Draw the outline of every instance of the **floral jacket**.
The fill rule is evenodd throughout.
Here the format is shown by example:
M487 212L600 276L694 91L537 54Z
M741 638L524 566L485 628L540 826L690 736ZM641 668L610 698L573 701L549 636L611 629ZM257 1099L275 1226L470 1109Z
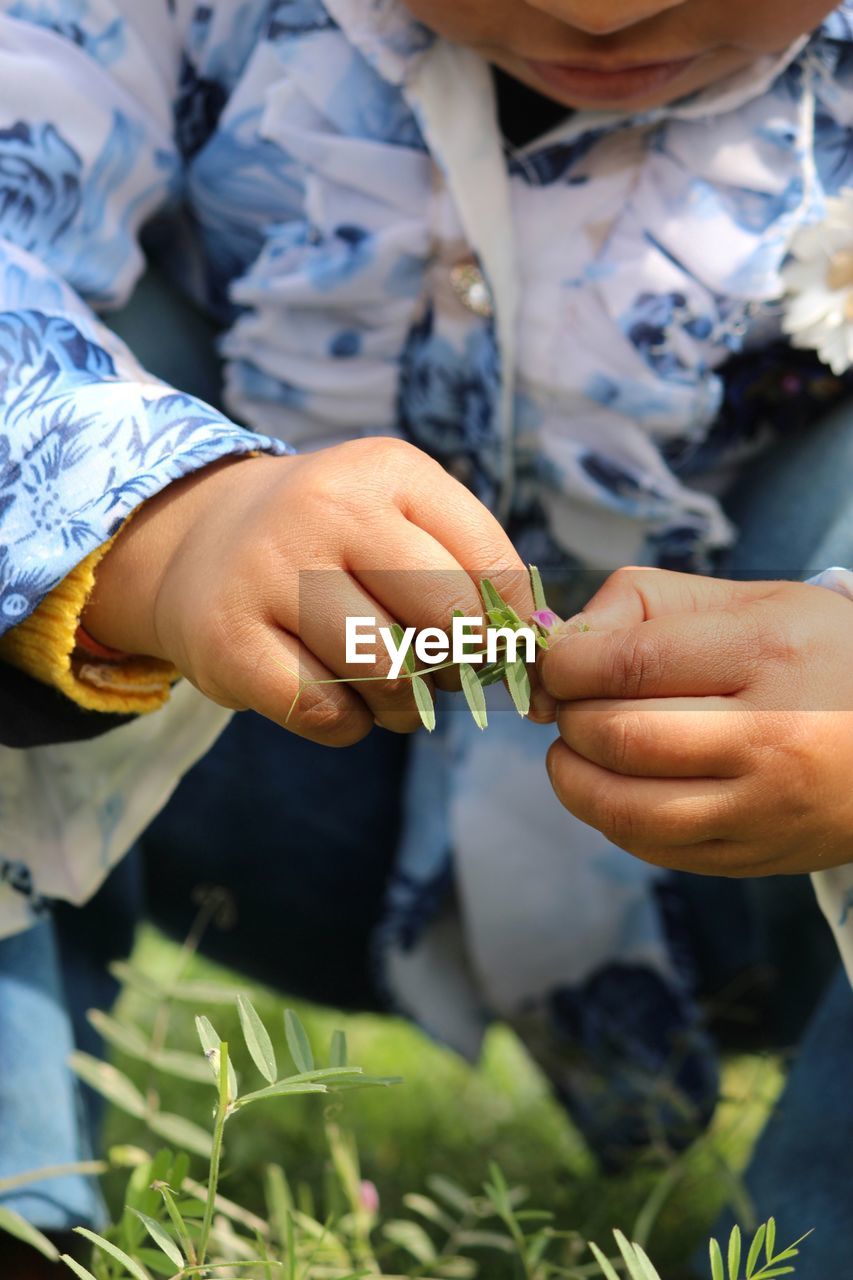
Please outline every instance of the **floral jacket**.
M721 371L733 355L780 339L781 268L796 229L821 217L827 197L852 181L853 5L843 3L814 37L688 100L637 119L580 112L544 138L512 152L499 135L491 73L477 55L436 39L391 0L0 0L0 634L19 621L138 504L178 477L221 456L260 445L236 421L264 434L263 449L313 448L362 433L398 433L437 456L512 525L526 558L555 567L578 564L606 569L631 560L703 569L735 536L717 500L728 477L764 436L766 422L727 394ZM26 926L42 894L85 899L222 726L225 714L182 688L167 709L91 743L0 754L0 936ZM96 316L124 303L143 269L144 243L222 323L229 418L149 377ZM587 932L564 962L574 979L607 949L663 965L661 942L647 906L650 871L619 856L607 896L608 922L591 910ZM536 978L522 972L486 890L500 880L463 853L483 828L458 810L454 841L472 906L476 968L499 973L488 992L469 992L468 1006L526 998ZM437 834L432 853L409 841L407 881L439 879L447 841ZM836 924L853 877L822 889ZM595 844L589 848L590 903L608 854ZM417 966L399 949L394 980L404 986ZM450 1001L435 998L432 1023L446 1019ZM469 758L470 796L477 793L476 758Z

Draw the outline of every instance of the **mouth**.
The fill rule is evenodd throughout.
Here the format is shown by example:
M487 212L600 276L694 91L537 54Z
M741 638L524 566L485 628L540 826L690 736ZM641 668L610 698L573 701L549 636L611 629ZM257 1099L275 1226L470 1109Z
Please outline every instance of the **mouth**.
M527 65L541 81L553 90L586 102L619 103L642 97L665 88L680 77L698 61L698 55L686 58L655 63L602 67L579 64L567 64L530 60Z

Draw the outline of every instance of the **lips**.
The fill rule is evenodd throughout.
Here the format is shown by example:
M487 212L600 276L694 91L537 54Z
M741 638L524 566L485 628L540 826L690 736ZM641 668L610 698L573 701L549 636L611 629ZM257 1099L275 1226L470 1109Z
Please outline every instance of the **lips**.
M528 65L540 81L555 91L583 102L626 102L660 91L683 75L698 59L693 56L683 59L639 65L635 64L605 68L579 64L563 64L530 60Z

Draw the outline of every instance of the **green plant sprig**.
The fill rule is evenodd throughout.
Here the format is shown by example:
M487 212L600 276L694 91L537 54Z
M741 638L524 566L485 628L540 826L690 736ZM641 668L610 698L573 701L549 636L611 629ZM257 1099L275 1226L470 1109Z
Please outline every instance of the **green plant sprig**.
M523 717L529 714L532 692L529 674L523 656L510 661L507 646L504 641L496 661L477 670L473 661L459 666L463 694L474 721L482 731L488 727L488 720L484 688L504 681L519 714ZM503 598L489 579L482 579L480 589L485 614L492 626L499 629L517 631L532 625L538 649L549 648L548 630L536 620L527 624ZM406 669L397 678L410 680L417 709L423 726L431 733L436 727L435 707L426 678L457 666L454 662L418 669L410 643L403 656ZM285 726L289 723L305 690L310 687L339 684L351 685L386 682L390 677L384 676L306 680L285 666L286 671L298 681L298 687L285 720ZM528 570L536 612L549 612L541 575L537 567L529 566ZM401 626L395 622L390 629L399 648L404 642L405 634ZM482 650L469 654L472 659L487 659L488 651ZM463 617L461 611L454 609L453 618Z

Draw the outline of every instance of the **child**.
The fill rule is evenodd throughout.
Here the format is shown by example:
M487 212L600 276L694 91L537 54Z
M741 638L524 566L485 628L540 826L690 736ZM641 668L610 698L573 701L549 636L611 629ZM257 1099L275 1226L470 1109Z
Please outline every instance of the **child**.
M505 522L520 555L559 574L639 562L707 572L735 538L721 499L741 462L765 440L769 405L803 416L844 389L806 363L793 393L777 349L783 262L799 228L819 222L847 175L852 16L815 0L740 5L731 0L463 0L223 0L210 4L5 0L0 5L0 292L3 298L3 609L7 659L102 716L157 707L176 669L224 706L253 706L282 722L293 699L293 664L347 674L335 645L342 614L382 591L376 569L517 567L517 554L471 498L407 442L429 452ZM661 1035L616 1020L620 1046L634 1037L653 1075L694 1023L672 959L659 877L577 826L567 867L565 820L542 808L540 740L508 724L455 757L457 794L426 784L447 775L440 742L418 744L410 770L409 817L381 941L398 1002L454 1041L473 1048L487 1004L518 1024L583 1119L584 1084L554 1046L603 1034L618 989ZM183 685L168 706L92 742L3 755L3 816L22 856L8 862L3 932L23 928L46 895L79 899L94 886L221 728L226 717ZM253 441L222 416L149 380L80 300L105 310L124 301L141 269L141 228L147 245L223 323L228 409L265 437ZM295 725L316 740L351 743L377 718L394 729L414 727L406 690L326 688ZM559 796L578 808L576 726L594 689L564 675L575 638L563 642L546 671L573 757L555 753ZM349 594L298 618L298 571L347 568ZM404 623L442 620L455 601L445 592L426 610L400 580L382 606ZM91 719L68 724L66 708L42 708L43 730L17 745L92 733ZM424 901L439 900L452 844L461 910L424 916ZM698 1042L686 1055L697 1107L708 1109L709 1074ZM763 352L753 387L739 365L727 383L720 370L740 351ZM827 595L808 609L833 622L847 603ZM17 681L12 694L26 710L39 695ZM34 797L55 826L22 817ZM280 441L322 454L284 458ZM649 828L641 850L668 842ZM580 814L621 835L589 807ZM222 461L258 448L268 456ZM113 543L122 520L146 502Z

